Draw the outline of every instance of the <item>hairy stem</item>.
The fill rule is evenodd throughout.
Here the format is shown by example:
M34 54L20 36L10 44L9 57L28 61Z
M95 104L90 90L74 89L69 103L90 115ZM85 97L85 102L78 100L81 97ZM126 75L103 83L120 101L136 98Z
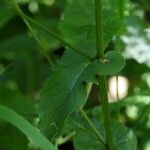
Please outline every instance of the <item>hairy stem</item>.
M110 150L114 150L113 140L112 138L112 134L110 126L111 122L108 103L107 86L106 81L106 77L104 76L98 76L98 78L100 94L101 95L100 98L102 105L103 112L104 116L104 120L106 135L108 145L109 149ZM96 29L96 37L97 53L97 57L103 59L104 53L104 42L103 35L103 9L102 0L95 0L95 13Z

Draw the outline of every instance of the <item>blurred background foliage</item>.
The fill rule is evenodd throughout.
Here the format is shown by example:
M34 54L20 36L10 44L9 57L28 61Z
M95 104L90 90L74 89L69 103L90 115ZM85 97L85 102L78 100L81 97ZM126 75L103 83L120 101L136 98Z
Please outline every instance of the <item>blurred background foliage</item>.
M22 20L17 14L15 10L4 0L0 0L0 5L0 104L6 105L22 115L31 122L36 125L36 105L38 101L39 93L43 83L50 74L51 72L51 66L47 60L46 55L50 56L54 63L61 57L64 51L64 48L61 43L33 24L31 24L39 38L40 45L38 45ZM123 56L125 57L127 62L126 66L119 75L125 78L126 82L121 82L119 89L122 89L128 81L129 86L127 86L125 96L121 97L122 99L119 104L120 110L119 121L132 128L134 131L138 139L138 150L150 150L150 5L149 0L131 0L128 5L129 11L126 12L126 32L121 36L122 52ZM16 0L20 5L23 11L48 29L50 29L59 35L58 22L62 16L65 5L65 0ZM0 150L17 150L36 149L36 145L35 145L15 128L4 122L0 121ZM89 100L87 105L90 107L96 105L97 90L93 87L90 98L96 100L94 101ZM71 142L61 145L60 149L73 149ZM115 114L117 105L114 101L111 106L112 115ZM113 40L110 46L115 45L115 40ZM114 100L117 98L109 98ZM114 83L109 83L109 86Z

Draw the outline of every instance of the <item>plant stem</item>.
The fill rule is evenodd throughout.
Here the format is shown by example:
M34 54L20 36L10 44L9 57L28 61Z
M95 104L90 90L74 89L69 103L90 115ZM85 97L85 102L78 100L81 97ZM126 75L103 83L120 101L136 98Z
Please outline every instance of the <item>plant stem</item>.
M79 110L83 117L89 125L97 137L99 141L103 142L101 143L104 144L106 147L106 142L102 135L100 133L96 128L86 113L83 109L84 108L80 107ZM89 96L89 95L93 85L94 84L90 82L89 84L88 82L87 95L87 100Z
M79 110L83 117L89 125L94 132L98 139L98 140L102 142L102 145L103 143L105 147L106 146L106 142L102 135L100 133L96 128L86 113L81 106ZM89 82L87 86L87 100L88 98L90 93L93 85L93 83Z
M111 122L109 108L108 97L107 93L106 78L105 76L99 76L98 79L99 83L100 97L101 102L102 106L102 108L104 116L104 121L106 133L107 143L108 141L109 150L114 150L113 141L112 137L111 126L110 128Z
M96 27L96 39L97 53L97 57L99 58L103 58L104 54L103 41L103 23L102 19L103 21L102 16L103 16L102 7L102 0L95 0L95 13Z
M109 150L114 150L114 146L113 142L111 129L110 126L111 122L109 108L108 99L107 90L106 77L104 76L98 76L99 88L101 96L100 97L101 102L104 116L104 120L106 135L107 140L108 144ZM104 53L104 48L103 43L104 45L103 32L103 17L102 8L103 10L102 0L95 0L95 13L96 29L96 36L97 52L97 57L103 59Z
M24 22L28 28L33 37L40 47L42 49L43 49L43 48L39 39L34 30L28 21L24 16L24 13L23 12L15 1L14 0L12 1L14 6L18 13L21 17ZM54 64L50 57L49 56L45 51L46 50L42 50L42 53L44 53L44 54L48 61L51 66L54 66Z
M91 128L95 134L102 143L102 144L106 145L106 143L103 137L95 127L92 122L82 108L80 108L80 111L82 115Z
M56 143L58 144L56 145L62 145L69 141L71 138L72 140L72 138L75 134L75 132L73 132L68 135L67 136L58 138Z

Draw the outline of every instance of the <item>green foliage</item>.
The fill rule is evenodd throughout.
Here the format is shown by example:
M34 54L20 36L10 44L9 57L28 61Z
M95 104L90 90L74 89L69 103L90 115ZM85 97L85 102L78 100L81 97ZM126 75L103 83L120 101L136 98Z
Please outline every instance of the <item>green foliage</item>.
M75 47L81 51L83 51L85 54L93 57L96 56L96 44L95 25L95 21L94 0L84 0L80 1L74 0L67 0L66 3L66 7L63 15L60 22L59 27L61 31L63 37L68 41ZM104 48L106 48L111 40L112 40L113 36L118 33L121 28L121 22L119 21L119 17L117 11L117 5L115 1L104 0L103 15L103 27L105 32L104 33Z
M55 68L53 68L53 71L50 77L43 88L41 92L41 96L39 106L39 111L38 109L39 114L40 122L39 126L41 131L46 135L51 138L54 138L54 135L59 135L61 131L66 117L72 112L78 108L82 105L84 105L86 101L86 92L82 85L82 81L95 81L95 75L99 74L101 75L105 75L114 74L118 72L124 67L125 63L122 57L118 53L111 51L113 52L108 52L105 56L104 60L97 60L92 62L85 58L73 52L69 51L67 51L61 60L60 60Z
M49 0L1 0L0 5L0 105L0 150L25 150L29 149L54 150L58 149L81 150L102 150L106 149L111 150L149 150L148 146L150 131L150 97L149 90L150 86L149 79L149 28L149 7L146 0L132 0L136 5L126 0ZM129 85L128 94L122 101L110 103L111 98L106 94L112 91L107 91L107 79L120 74L129 79ZM127 64L125 67L125 59L117 52L122 52L127 60ZM97 4L98 12L95 8L95 1ZM123 87L117 89L122 91ZM99 56L98 51L103 55ZM88 108L87 103L91 104ZM72 145L71 149L68 144Z
M85 149L90 150L96 149L97 150L102 149L102 150L106 148L107 147L107 143L106 145L103 145L96 135L91 129L91 128L84 118L78 113L74 113L71 117L70 116L66 122L64 132L70 132L75 131L74 142L74 146L76 150L81 150ZM137 141L135 135L132 130L125 127L122 124L115 120L112 120L111 123L111 127L114 139L115 149L118 150L126 149L129 150L136 150L137 148ZM106 142L106 140L105 127L103 119L103 114L101 109L103 109L101 107L97 107L93 109L88 111L88 115L91 121L94 125L99 133L99 135L100 133Z
M136 142L137 144L136 138L132 131L129 130L119 123L115 121L112 121L111 123L112 131L115 147L116 150L125 150L123 149L131 150L135 150L137 149ZM105 149L105 148L96 137L91 135L92 134L87 131L86 131L85 127L81 126L83 127L77 127L76 132L77 132L74 138L74 146L76 150L81 150L85 149L90 150L101 150ZM100 132L103 132L105 129L104 124L98 128ZM102 123L97 119L97 126L99 122L100 123Z
M133 136L133 132L128 131L128 129L124 127L120 124L117 122L111 122L112 124L112 132L114 140L115 148L117 150L122 150L126 148L128 150L136 150L136 138L134 134ZM84 150L82 149L92 150L97 149L97 150L101 149L103 150L104 148L100 142L93 137L87 132L83 131L85 130L81 128L79 128L76 130L77 134L74 139L74 145L76 150ZM101 126L101 130L99 131L104 131L104 126L105 125ZM84 139L81 137L85 137Z
M57 149L38 131L38 129L33 126L27 121L22 117L21 116L10 109L4 106L0 105L0 118L10 123L22 131L27 137L31 138L31 140L41 148L44 150L50 150L48 149L55 150Z

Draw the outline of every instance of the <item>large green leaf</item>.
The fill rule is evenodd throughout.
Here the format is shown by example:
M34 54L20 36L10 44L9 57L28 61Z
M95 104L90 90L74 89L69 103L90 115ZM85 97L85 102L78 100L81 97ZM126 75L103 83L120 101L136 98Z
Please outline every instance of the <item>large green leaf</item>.
M74 139L73 138L74 144L74 146L76 150L85 150L83 149L90 150L103 150L107 148L101 143L101 142L95 133L91 128L84 118L79 113L75 113L67 119L66 124L66 131L73 132L74 130L75 134ZM111 120L111 127L113 138L115 149L116 150L125 150L123 149L132 150L136 150L137 142L136 138L132 130L125 127L122 124L115 120ZM103 117L103 113L100 106L97 107L87 112L90 119L93 124L99 133L103 138L106 142L105 126L104 125Z
M33 142L43 150L56 150L55 146L52 145L38 130L38 129L31 125L31 124L18 114L16 113L12 110L4 106L0 105L0 119L2 119L10 123L22 131L25 135L33 140Z
M82 85L82 81L95 81L96 79L95 75L98 74L103 75L114 74L119 71L123 68L125 64L124 60L121 56L121 55L115 52L108 52L105 56L104 60L96 60L92 62L87 59L84 57L70 50L66 52L62 59L60 60L55 68L53 68L53 71L50 77L46 83L43 87L41 91L41 95L39 103L38 112L40 120L39 127L42 133L43 133L47 136L52 139L57 135L59 135L62 129L65 119L72 111L76 109L80 106L85 103L86 99L86 91L83 87Z
M90 56L95 56L96 54L96 43L95 36L96 38L95 31L95 15L94 0L79 0L81 1L73 0L66 0L66 8L62 17L62 20L60 21L59 28L61 32L63 37L68 41L75 47L84 53ZM117 5L115 0L103 0L104 5L103 8L103 16L104 24L103 22L104 34L104 47L106 48L108 44L116 33L120 30L121 24L118 17L117 10Z

